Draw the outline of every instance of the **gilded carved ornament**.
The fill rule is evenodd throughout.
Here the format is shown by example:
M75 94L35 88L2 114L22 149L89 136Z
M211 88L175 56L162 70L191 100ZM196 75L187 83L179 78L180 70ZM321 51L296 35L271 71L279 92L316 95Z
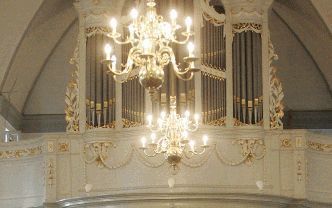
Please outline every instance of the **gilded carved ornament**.
M121 157L122 159L121 161L115 164L110 164L112 163L112 159L109 154L112 149L116 148L116 146L113 142L109 141L96 141L92 142L84 143L83 152L84 160L86 164L96 164L98 168L117 169L125 166L130 163L135 155L140 162L147 167L156 168L160 167L165 164L166 160L162 157L156 161L157 160L151 161L143 155L135 145L130 145L128 150L125 155ZM263 139L249 138L244 138L242 139L233 140L232 145L236 145L240 150L240 159L236 160L232 160L225 157L218 148L218 144L214 144L208 153L198 161L194 162L190 162L184 158L181 162L183 165L192 168L196 168L200 167L206 163L214 152L217 158L220 162L230 166L237 166L243 164L250 166L254 163L254 161L263 159L266 152L266 148Z
M262 26L261 24L253 23L236 23L238 24L233 24L233 33L240 33L250 31L252 31L256 33L261 33L262 31Z
M283 124L282 119L284 115L284 108L283 101L284 95L282 85L278 77L277 76L277 68L271 65L273 61L278 59L277 53L276 55L272 42L269 39L269 56L270 76L270 128L273 129L281 129L283 128Z
M85 31L86 37L90 37L95 35L97 34L101 34L107 36L107 33L108 35L110 31L107 27L97 26L92 26L94 27L89 27L85 29Z
M332 151L332 144L327 144L316 142L311 141L307 141L307 146L309 149L321 152L326 152L331 153Z
M20 159L20 158L36 156L42 154L42 146L36 146L38 147L27 148L14 150L10 150L0 151L0 159Z
M281 141L281 147L284 148L291 148L292 146L292 144L291 139L287 138L282 138Z
M47 163L46 172L46 178L47 184L50 188L54 185L55 181L56 174L55 167L53 160L50 159Z
M58 143L58 152L69 152L70 148L70 146L68 142L64 142L62 143Z
M201 10L202 8L202 14L203 18L216 26L220 26L224 24L225 22L225 16L224 14L220 14L216 12L214 8L209 4L210 0L200 0Z
M67 124L66 128L67 132L75 132L79 131L79 106L78 87L78 83L79 61L79 51L78 47L79 45L79 41L77 41L77 44L74 53L73 58L70 59L70 64L75 65L75 68L72 74L72 78L70 82L68 84L66 89L65 102L65 111L66 117L65 117Z

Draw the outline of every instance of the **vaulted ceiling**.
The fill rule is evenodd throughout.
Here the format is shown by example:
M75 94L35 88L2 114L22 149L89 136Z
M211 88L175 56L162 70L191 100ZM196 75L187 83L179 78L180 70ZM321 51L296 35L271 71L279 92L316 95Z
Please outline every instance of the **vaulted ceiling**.
M60 44L64 41L66 35L70 34L75 35L75 32L69 32L73 27L77 27L77 15L71 0L0 0L0 46L0 74L1 92L20 113L26 113L29 98L33 92L37 82L41 79L43 71ZM306 52L312 60L316 67L326 92L327 99L331 100L332 82L332 37L331 33L332 29L332 0L275 0L271 10L289 29L301 44ZM115 8L125 8L125 5L131 4L135 0L110 0L114 2ZM292 76L292 68L289 68L287 72L284 76ZM296 109L296 106L291 106L290 109ZM270 27L274 26L272 21ZM316 86L308 86L314 88Z

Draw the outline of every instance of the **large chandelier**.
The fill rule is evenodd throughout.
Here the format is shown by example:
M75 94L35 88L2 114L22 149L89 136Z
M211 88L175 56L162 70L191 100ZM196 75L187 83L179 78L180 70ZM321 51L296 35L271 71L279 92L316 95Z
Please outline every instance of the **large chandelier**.
M152 131L149 142L147 140L145 136L141 140L142 144L141 148L146 156L150 157L154 157L160 154L163 154L165 158L171 166L173 170L176 170L183 157L191 158L195 155L203 155L208 147L208 138L205 134L202 139L202 145L197 147L194 140L189 139L189 133L197 130L199 125L199 115L194 115L194 120L190 120L190 115L189 111L186 111L183 117L176 113L176 100L175 96L170 96L170 112L167 117L165 112L162 112L160 116L157 120L155 124L153 124L152 116L148 116L148 128Z
M153 93L161 87L164 81L164 67L170 63L177 77L183 80L188 80L192 79L194 72L200 71L195 67L194 62L199 59L194 56L194 44L188 41L193 34L191 29L192 25L192 20L190 17L186 17L185 21L186 25L186 29L181 32L183 39L178 41L176 37L181 26L177 24L177 19L178 13L174 10L170 10L170 23L164 20L164 18L156 13L156 3L152 0L147 0L147 10L145 16L139 16L138 11L135 9L131 10L130 14L132 18L132 23L128 26L129 34L124 41L120 41L121 35L117 30L118 23L113 17L110 22L111 32L107 34L118 44L129 44L132 46L129 52L126 64L122 65L120 69L117 68L117 60L115 55L111 55L113 50L109 44L105 44L105 50L106 58L103 62L107 65L109 72L112 73L115 80L121 82L126 81L135 69L139 69L139 80L141 85L151 93ZM188 56L184 58L185 67L180 68L176 62L175 54L170 46L172 43L179 44L184 44L188 43L187 47L189 52Z

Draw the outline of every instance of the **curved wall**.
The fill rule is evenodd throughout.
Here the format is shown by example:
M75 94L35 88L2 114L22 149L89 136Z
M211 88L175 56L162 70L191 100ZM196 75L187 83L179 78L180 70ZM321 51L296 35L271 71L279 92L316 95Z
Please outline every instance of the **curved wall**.
M24 111L24 115L35 114L64 114L65 102L64 102L66 86L70 79L74 66L68 63L73 54L73 52L76 46L78 30L78 22L75 22L63 37L59 43L56 47L41 71L34 85L30 94L27 99Z
M331 109L332 105L332 98L330 94L326 83L316 64L306 49L295 35L290 29L274 11L270 11L269 23L271 39L277 54L279 56L279 60L275 61L274 64L278 69L278 75L282 83L285 95L284 102L288 110L322 110Z

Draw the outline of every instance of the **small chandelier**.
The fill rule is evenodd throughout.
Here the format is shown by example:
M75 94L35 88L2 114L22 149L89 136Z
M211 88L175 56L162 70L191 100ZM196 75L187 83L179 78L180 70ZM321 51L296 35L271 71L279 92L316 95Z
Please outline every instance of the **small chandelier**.
M128 26L129 32L129 36L123 41L119 40L121 35L117 30L118 23L113 17L110 22L111 32L107 34L118 44L129 44L132 46L129 52L126 64L122 65L123 69L117 69L116 55L111 55L112 51L112 47L108 44L105 45L105 50L106 58L102 61L108 66L108 71L112 73L115 80L121 82L126 81L135 69L139 69L139 80L141 85L151 93L153 93L161 87L164 81L164 67L170 63L177 77L183 80L191 80L195 72L200 71L195 67L194 62L199 59L194 56L194 44L188 41L193 34L191 29L192 25L192 20L190 17L186 17L185 21L186 25L186 29L180 34L184 37L183 40L176 40L177 31L182 27L176 22L178 14L175 10L171 10L170 15L171 22L170 23L164 20L164 18L156 13L156 3L152 0L147 0L147 10L145 16L139 16L137 9L132 9L130 13L133 22ZM187 44L189 55L183 59L187 66L181 69L176 62L175 54L170 46L171 43L180 44Z
M205 134L202 139L203 141L201 147L197 147L194 140L189 140L189 132L193 132L197 131L199 124L199 115L196 114L194 117L194 121L190 120L190 115L189 111L186 111L183 117L176 113L176 100L175 96L170 96L170 113L166 118L166 113L162 112L158 120L156 125L151 124L153 121L152 116L148 116L148 127L152 133L150 138L151 138L149 143L147 143L147 139L144 136L141 140L142 145L141 148L146 156L150 157L154 157L160 154L163 154L165 158L171 166L173 170L176 170L183 157L190 158L196 155L203 155L208 147L208 138Z

